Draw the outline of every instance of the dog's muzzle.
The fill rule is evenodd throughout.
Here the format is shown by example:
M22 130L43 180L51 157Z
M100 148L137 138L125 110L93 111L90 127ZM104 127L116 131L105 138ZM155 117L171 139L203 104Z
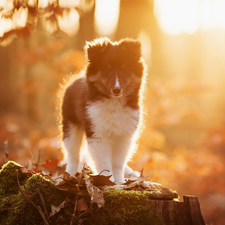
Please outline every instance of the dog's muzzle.
M115 97L119 97L123 94L123 90L119 87L115 87L111 90L111 94Z

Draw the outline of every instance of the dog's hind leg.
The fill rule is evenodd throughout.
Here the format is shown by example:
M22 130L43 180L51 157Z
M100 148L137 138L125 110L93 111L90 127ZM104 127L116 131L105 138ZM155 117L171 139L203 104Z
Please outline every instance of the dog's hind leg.
M67 165L66 166L66 172L67 172L72 175L74 175L77 171L78 173L78 169L80 158L80 153L84 132L82 128L73 124L69 124L68 126L67 124L66 134L64 131L64 137L63 142L64 146L64 151L66 158Z

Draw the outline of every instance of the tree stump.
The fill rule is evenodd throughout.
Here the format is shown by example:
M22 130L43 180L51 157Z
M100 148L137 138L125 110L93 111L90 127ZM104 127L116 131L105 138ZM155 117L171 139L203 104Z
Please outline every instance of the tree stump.
M184 202L177 201L171 200L149 200L150 204L153 206L149 211L150 218L151 217L155 217L157 222L153 224L156 225L157 224L164 225L205 225L205 223L202 214L201 215L200 205L197 197L193 196L184 196Z
M100 208L91 197L89 192L85 189L77 191L73 186L70 190L62 190L51 181L44 178L41 174L37 173L29 176L22 172L20 165L13 162L8 162L0 171L0 224L11 225L30 225L28 224L41 225L45 224L54 225L67 225L71 224L88 225L204 225L205 223L202 216L199 202L197 197L193 196L184 196L184 202L178 201L178 194L156 183L145 181L145 178L138 178L137 180L126 185L119 185L99 186L98 192L102 192L103 203Z

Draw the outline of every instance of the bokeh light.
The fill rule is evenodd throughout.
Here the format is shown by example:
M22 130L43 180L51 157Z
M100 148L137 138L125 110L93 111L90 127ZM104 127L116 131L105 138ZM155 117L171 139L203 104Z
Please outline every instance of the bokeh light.
M169 0L171 1L163 0L155 0L155 12L159 21L160 25L165 32L169 34L175 35L179 34L183 32L188 34L192 34L196 32L200 28L204 30L211 29L220 28L225 29L225 16L224 12L225 8L225 2L222 0L203 0L205 1L197 0Z
M12 29L13 25L13 23L11 19L3 18L0 20L0 37L2 37L4 33L10 31ZM0 12L0 16L1 18L1 14Z
M151 53L151 42L150 38L147 34L147 33L143 31L142 30L139 34L138 38L141 43L142 47L142 51L144 58L146 61L150 61Z
M79 14L76 9L71 9L69 12L65 13L63 17L59 16L58 19L58 21L60 29L69 35L75 35L79 29Z
M117 27L118 20L119 14L119 8L120 0L96 0L95 19L95 23L94 21L96 31L100 34L98 35L110 35L114 33Z

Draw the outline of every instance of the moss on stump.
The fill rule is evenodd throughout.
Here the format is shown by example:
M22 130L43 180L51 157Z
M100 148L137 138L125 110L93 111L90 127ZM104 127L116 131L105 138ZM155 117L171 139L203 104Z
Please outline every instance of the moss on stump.
M29 202L25 199L18 186L17 179L17 169L18 171L18 176L22 192L26 193L36 206L40 206L43 212L45 211L39 195L39 190L43 194L48 216L46 216L50 225L67 225L71 224L71 218L73 213L76 194L69 194L60 190L49 180L39 174L35 174L30 177L21 172L21 165L11 161L4 165L0 172L0 224L9 225L40 225L44 224L43 220L38 210ZM95 225L122 225L126 224L133 225L139 224L140 225L148 224L161 225L178 225L186 224L188 225L194 222L189 220L185 210L181 219L177 219L182 211L178 211L185 205L177 205L175 201L171 200L162 201L158 200L151 200L150 195L148 191L122 190L115 190L103 191L105 202L105 206L100 208L94 203L88 212L79 217L84 212L77 212L76 214L77 218L74 224ZM58 206L66 199L69 199L58 213L49 218L48 217L51 212L51 205ZM78 199L84 198L90 207L90 197L87 191L80 191Z

